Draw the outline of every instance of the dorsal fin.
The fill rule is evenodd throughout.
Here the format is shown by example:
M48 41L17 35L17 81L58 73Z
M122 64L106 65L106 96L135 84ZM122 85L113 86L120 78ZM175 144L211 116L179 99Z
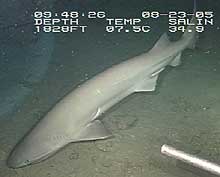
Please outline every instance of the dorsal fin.
M152 51L161 49L165 47L171 43L167 34L168 33L164 33L159 39L151 50Z

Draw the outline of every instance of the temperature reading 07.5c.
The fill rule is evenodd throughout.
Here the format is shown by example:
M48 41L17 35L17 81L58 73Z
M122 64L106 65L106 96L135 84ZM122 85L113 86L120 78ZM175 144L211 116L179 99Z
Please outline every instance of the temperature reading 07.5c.
M150 32L150 26L145 24L146 25L142 25L142 20L139 18L106 18L107 25L106 28L106 32L112 33L113 32L126 32L124 33L133 32L137 33L142 32Z

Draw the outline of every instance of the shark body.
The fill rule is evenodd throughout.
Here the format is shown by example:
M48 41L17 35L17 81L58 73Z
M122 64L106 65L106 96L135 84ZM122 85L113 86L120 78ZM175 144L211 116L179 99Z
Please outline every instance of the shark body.
M108 138L111 134L97 118L108 109L129 95L135 92L150 91L154 91L159 73L164 70L167 65L178 66L181 62L181 52L187 48L193 48L196 37L196 33L192 26L188 26L187 30L178 41L171 42L166 33L164 33L149 52L139 55L110 68L90 79L67 95L52 108L46 115L15 147L8 159L7 163L9 167L17 168L39 162L49 157L66 145L72 142L95 140Z

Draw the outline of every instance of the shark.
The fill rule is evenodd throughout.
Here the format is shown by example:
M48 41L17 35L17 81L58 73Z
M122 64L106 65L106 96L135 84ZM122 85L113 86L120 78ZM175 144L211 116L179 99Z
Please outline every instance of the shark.
M184 50L188 48L194 49L197 37L194 25L189 25L179 40L171 41L166 33L163 34L155 44L152 49L147 52L131 58L113 66L98 74L77 87L61 99L36 125L14 148L9 155L7 161L7 165L12 168L18 168L43 161L70 143L84 141L98 140L105 139L112 136L111 132L105 128L103 124L98 118L106 111L126 97L134 93L141 92L147 92L155 90L159 74L169 65L174 67L181 64L181 55ZM191 22L195 21L195 17L192 17Z

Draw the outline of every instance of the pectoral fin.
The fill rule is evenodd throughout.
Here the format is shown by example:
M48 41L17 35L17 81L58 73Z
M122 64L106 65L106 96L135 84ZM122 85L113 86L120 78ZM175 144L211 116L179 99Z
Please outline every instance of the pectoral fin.
M139 84L137 86L135 90L135 92L141 92L150 91L154 91L155 89L158 76L159 75L156 75L151 78L147 78L149 79L143 81Z
M164 33L156 43L154 46L150 51L151 52L159 52L165 48L169 45L171 44L169 43L171 43L167 34L168 33Z
M87 141L92 140L105 139L113 135L104 127L104 126L100 120L96 120L90 123L82 130L74 141Z

